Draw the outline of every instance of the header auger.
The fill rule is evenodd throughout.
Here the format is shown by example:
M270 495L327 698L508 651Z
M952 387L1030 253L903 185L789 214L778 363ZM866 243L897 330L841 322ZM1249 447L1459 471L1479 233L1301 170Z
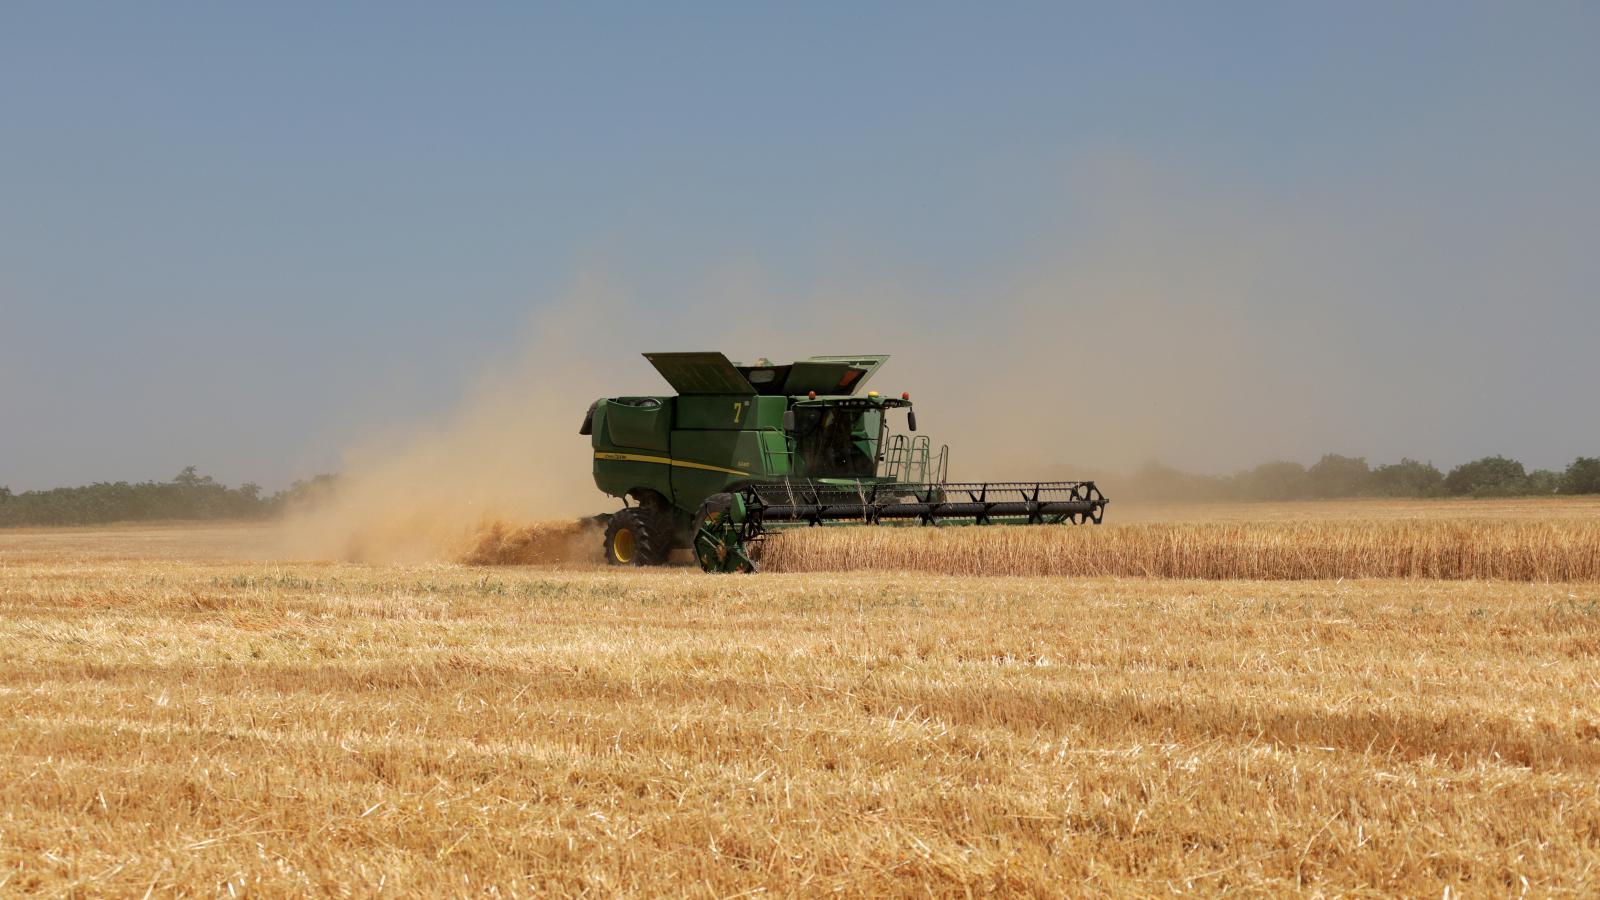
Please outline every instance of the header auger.
M909 394L886 398L875 391L857 392L888 358L880 355L813 357L788 364L735 365L719 352L644 354L678 394L601 399L592 404L579 431L593 440L595 484L605 493L636 501L608 519L604 547L608 562L619 565L662 565L674 548L689 547L705 571L755 571L755 549L766 534L792 527L858 524L909 525L1030 525L1100 523L1107 500L1092 482L1022 482L946 483L948 448L934 450L927 437L888 433L888 412L905 408L908 431L916 432L916 420Z

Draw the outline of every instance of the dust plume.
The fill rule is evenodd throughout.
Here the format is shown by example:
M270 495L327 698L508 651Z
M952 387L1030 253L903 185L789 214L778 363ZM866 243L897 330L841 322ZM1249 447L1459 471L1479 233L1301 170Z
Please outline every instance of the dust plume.
M547 565L569 563L601 563L605 560L600 548L604 528L596 518L573 521L538 522L519 526L497 521L482 527L475 537L475 542L459 556L459 562L470 565Z
M1337 273L1349 267L1338 224L1307 220L1268 197L1199 183L1122 159L1110 159L1070 171L1063 223L1040 234L1010 258L957 283L947 283L916 267L857 265L796 290L752 264L717 271L705 295L740 313L697 347L782 359L813 353L889 353L893 357L871 386L893 394L912 392L923 433L951 447L951 479L1093 478L1107 481L1155 459L1191 471L1230 471L1275 458L1314 460L1322 453L1393 453L1367 436L1376 430L1397 435L1417 404L1350 357L1371 330L1343 310Z
M293 546L303 554L357 560L450 560L471 556L493 530L614 511L620 504L592 487L589 442L575 434L584 409L595 397L668 391L638 354L658 350L721 350L734 359L784 359L813 354L888 353L894 357L872 387L913 393L924 434L951 445L950 477L957 479L1095 478L1115 500L1117 477L1155 459L1193 471L1226 471L1274 458L1314 460L1319 453L1426 453L1430 432L1416 424L1415 409L1442 404L1430 382L1404 393L1372 358L1353 366L1350 358L1375 332L1345 309L1344 297L1384 290L1385 269L1370 257L1364 282L1352 281L1350 257L1361 251L1359 223L1308 220L1271 198L1200 184L1116 158L1070 172L1063 221L1003 262L952 285L911 263L822 265L834 275L787 281L762 264L740 260L685 274L633 270L612 260L562 298L539 304L522 350L505 359L485 359L480 380L446 420L380 435L346 454L344 485L327 509L291 520Z
M607 356L589 351L618 300L601 286L581 284L569 302L560 303L533 319L524 348L509 359L488 362L455 411L441 421L388 429L346 452L339 486L323 504L289 515L284 522L284 551L296 556L366 562L418 562L526 555L548 560L568 541L546 539L556 533L554 524L527 531L530 523L557 523L577 534L576 520L616 506L592 486L588 441L576 434L588 402L615 387ZM571 558L580 559L584 553L574 545Z

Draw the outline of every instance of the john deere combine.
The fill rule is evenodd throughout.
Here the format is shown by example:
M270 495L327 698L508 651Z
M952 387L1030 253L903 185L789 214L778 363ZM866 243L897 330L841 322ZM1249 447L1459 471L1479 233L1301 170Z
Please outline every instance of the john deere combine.
M889 433L890 411L905 409L907 432L917 431L909 393L890 398L861 388L886 361L887 356L822 356L785 364L738 365L716 352L644 354L677 394L600 399L591 405L579 433L593 438L595 484L607 494L636 501L608 520L604 547L607 560L618 565L664 564L673 548L690 547L707 572L755 571L754 549L765 535L784 528L842 524L953 525L1100 523L1107 500L1092 482L946 483L947 447L934 452L928 437Z

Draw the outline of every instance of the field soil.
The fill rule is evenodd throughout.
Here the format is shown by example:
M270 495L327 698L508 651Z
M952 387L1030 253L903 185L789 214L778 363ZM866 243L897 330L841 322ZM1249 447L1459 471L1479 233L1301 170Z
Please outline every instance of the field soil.
M979 892L1117 895L1208 893L1594 896L1600 887L1600 584L1425 579L1210 580L956 576L887 572L707 576L688 568L617 570L595 566L365 565L273 559L274 536L265 526L158 527L0 532L0 894L86 895L319 893L531 896L544 893L962 895Z

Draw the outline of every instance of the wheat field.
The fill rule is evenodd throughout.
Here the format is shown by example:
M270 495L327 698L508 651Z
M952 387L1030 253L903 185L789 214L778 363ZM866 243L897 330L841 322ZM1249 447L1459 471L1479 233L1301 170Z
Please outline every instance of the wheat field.
M1082 526L799 528L767 538L761 550L761 565L766 571L867 570L937 573L956 575L1116 576L1210 579L1317 579L1364 578L1481 579L1551 582L1600 581L1600 520L1530 520L1421 519L1384 521L1224 522Z
M892 571L707 577L691 569L613 570L590 566L358 565L274 560L267 535L242 527L0 531L0 893L53 896L329 893L352 895L965 895L987 893L1147 896L1177 892L1331 895L1594 895L1600 872L1600 583L1479 579L1188 580L1139 577L974 577Z

